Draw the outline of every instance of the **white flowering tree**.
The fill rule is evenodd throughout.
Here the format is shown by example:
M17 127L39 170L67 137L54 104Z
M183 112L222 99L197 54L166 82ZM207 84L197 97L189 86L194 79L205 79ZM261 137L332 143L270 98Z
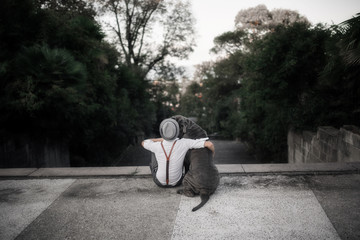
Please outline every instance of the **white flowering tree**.
M239 11L235 18L235 26L237 30L251 30L255 32L269 31L277 25L289 25L295 22L308 22L307 17L302 16L296 11L285 9L276 9L269 11L265 5L258 5L258 6Z
M271 11L264 5L258 5L256 7L240 10L236 16L234 21L235 25L234 31L225 32L214 39L215 47L211 50L216 53L221 53L232 54L240 50L246 51L247 47L246 46L255 39L263 37L267 33L274 30L277 25L283 25L288 26L296 22L302 22L310 24L306 17L302 16L296 11L285 9L275 9Z

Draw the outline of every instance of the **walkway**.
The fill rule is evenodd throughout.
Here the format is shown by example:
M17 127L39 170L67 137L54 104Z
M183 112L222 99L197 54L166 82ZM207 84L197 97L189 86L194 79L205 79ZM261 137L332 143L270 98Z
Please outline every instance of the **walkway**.
M200 202L199 197L189 198L176 194L176 189L160 189L151 181L147 167L52 169L0 169L0 239L127 239L197 239L360 239L360 163L329 164L289 165L284 164L256 165L217 165L222 174L220 186L205 206L196 212L191 212L192 208Z

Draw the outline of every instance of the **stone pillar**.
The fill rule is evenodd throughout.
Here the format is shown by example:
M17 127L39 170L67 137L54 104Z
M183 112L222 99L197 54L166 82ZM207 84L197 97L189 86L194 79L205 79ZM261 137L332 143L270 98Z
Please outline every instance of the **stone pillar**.
M360 161L360 129L354 126L345 125L344 127L340 129L340 133L339 134L342 140L339 145L338 153L338 157L339 161L344 162L351 162Z

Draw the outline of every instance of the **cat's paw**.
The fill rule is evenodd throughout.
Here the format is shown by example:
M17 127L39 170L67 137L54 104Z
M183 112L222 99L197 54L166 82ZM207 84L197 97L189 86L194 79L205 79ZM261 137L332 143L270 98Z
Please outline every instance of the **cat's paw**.
M195 195L193 191L189 190L185 191L183 191L183 194L188 197L194 197Z

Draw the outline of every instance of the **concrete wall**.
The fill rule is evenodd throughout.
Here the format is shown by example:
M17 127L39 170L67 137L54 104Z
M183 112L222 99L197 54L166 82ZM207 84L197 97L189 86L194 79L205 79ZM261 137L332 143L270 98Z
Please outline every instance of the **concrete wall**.
M307 131L300 132L296 132L291 129L288 133L288 163L303 163L326 162L353 162L360 161L360 129L357 127L347 125L339 129L336 129L332 127L319 127L316 133Z
M2 140L0 143L0 168L11 168L18 167L23 168L30 167L34 167L38 168L43 167L70 167L69 149L67 144L61 141L46 139L38 140L40 139L33 139L27 136L20 136L10 139Z

